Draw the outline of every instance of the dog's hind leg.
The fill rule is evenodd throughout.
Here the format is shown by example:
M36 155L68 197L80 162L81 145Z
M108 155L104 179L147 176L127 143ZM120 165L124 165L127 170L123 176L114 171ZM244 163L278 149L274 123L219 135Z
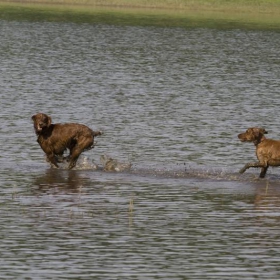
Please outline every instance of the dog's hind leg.
M261 170L261 172L259 176L260 178L264 178L266 174L268 167L267 165L266 167L262 167Z
M70 149L69 162L69 167L67 168L71 169L75 166L78 159L78 158L83 151L88 149L93 146L94 142L94 137L91 136L93 135L88 135L86 136L82 136L77 139L76 140L76 144L71 147Z
M79 157L83 150L77 146L75 148L70 151L70 154L68 158L69 164L68 169L71 169L76 166L76 163Z

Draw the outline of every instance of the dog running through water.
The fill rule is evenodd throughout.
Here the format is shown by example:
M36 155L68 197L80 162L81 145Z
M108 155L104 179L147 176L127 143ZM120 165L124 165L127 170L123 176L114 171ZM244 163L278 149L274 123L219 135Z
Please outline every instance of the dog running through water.
M101 135L103 133L100 131L94 131L88 127L82 124L74 123L70 123L60 124L62 123L52 124L51 117L43 113L39 113L32 116L32 118L34 125L34 129L37 136L38 136L37 141L42 149L45 153L48 161L53 165L58 168L58 163L62 159L66 159L69 163L68 169L72 169L75 165L80 155L84 150L88 150L94 148L94 137ZM68 157L63 158L63 154L67 148L70 152Z
M267 170L269 166L280 166L280 140L267 139L264 135L268 133L264 128L253 127L246 130L246 132L239 134L238 137L242 142L253 142L256 148L256 154L259 161L257 162L247 163L240 171L240 173L244 173L247 169L253 167L257 168L261 168L261 171L259 177L264 178L266 174Z

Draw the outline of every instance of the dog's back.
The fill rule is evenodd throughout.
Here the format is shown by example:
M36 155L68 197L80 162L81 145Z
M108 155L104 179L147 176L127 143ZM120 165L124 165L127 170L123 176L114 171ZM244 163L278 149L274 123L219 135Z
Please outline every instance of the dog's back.
M60 124L62 123L58 123L56 124L52 124L52 137L55 138L62 140L73 138L77 137L81 135L89 137L93 137L94 135L94 131L85 125L76 123L68 123Z

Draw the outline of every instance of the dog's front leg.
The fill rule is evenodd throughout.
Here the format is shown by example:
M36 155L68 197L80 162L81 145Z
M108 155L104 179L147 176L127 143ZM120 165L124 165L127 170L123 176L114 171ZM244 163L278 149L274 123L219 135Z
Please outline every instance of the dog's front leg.
M57 168L59 168L59 166L58 166L56 158L54 154L52 153L48 154L46 154L47 160L49 162Z
M265 169L265 172L264 169L262 173L261 171L261 175L263 172L264 174L265 175L267 168L263 163L259 162L251 162L253 163L248 163L241 169L240 169L239 173L241 173L241 174L245 172L248 169L252 167L256 168L260 168L260 167Z

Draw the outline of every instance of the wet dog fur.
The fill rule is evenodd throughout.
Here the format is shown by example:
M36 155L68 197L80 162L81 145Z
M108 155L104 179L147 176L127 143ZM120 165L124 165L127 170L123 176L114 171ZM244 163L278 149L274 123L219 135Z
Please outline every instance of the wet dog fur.
M47 159L53 166L58 167L58 163L65 159L69 162L68 168L71 169L75 166L78 159L80 155L84 150L88 150L94 148L94 137L102 134L102 131L94 131L88 127L82 124L74 123L70 123L60 124L62 123L52 124L51 117L43 113L39 113L32 116L32 118L36 135L38 136L37 141L44 152L45 152ZM63 157L64 152L65 152L68 148L70 152L68 157Z
M267 170L269 166L280 166L280 141L271 139L267 139L264 135L268 133L264 128L252 127L248 129L247 128L246 132L239 134L238 137L242 142L253 142L256 148L256 153L258 160L258 162L247 163L240 171L240 173L244 173L247 169L253 167L257 168L261 168L261 171L259 177L264 178L266 174Z

